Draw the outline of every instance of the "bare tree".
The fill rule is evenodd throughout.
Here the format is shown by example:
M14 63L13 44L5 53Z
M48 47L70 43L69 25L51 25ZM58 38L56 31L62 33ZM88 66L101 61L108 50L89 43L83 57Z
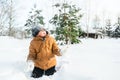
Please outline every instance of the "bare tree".
M4 31L5 33L4 29L5 30L7 22L6 19L7 21L7 17L8 9L6 8L7 6L6 0L0 0L0 36L5 35Z
M15 20L15 16L14 11L15 13L13 5L13 0L0 0L0 35L3 36L3 35L14 36L15 32L13 28L14 26L15 21L14 23Z
M9 9L8 12L8 29L9 33L8 31L8 36L14 36L14 32L15 34L14 30L12 30L14 27L14 19L15 21L14 15L14 11L13 4L13 0L9 0L11 1L7 3L9 3L8 8Z
M100 18L96 15L93 21L93 27L94 25L93 29L95 30L95 39L97 36L98 31L99 33L100 25Z

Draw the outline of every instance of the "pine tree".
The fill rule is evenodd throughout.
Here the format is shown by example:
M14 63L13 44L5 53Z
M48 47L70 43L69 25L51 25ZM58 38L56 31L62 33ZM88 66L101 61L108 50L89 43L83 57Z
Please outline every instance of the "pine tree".
M79 12L80 12L80 9L78 8L74 5L70 5L66 3L62 3L64 4L59 5L61 4L55 4L54 6L59 9L58 10L59 13L55 14L54 17L50 20L50 24L51 23L56 26L56 30L55 31L56 35L56 39L62 41L64 42L62 43L68 44L69 40L71 43L78 43L81 41L78 39L79 33L81 29L79 29L80 25L79 27L80 20L82 16Z
M113 37L118 38L119 37L120 39L120 17L118 17L118 20L116 24L115 25L116 27L113 34Z
M31 29L36 26L42 25L42 27L45 23L44 22L44 18L41 14L42 11L37 9L36 10L36 5L34 5L34 8L29 12L30 16L29 17L26 21L26 25L25 23L26 29L24 30L28 32L27 33L29 36L31 33Z
M111 24L111 20L109 18L106 22L106 28L105 26L107 36L109 36L110 38L112 30L110 29L112 29Z

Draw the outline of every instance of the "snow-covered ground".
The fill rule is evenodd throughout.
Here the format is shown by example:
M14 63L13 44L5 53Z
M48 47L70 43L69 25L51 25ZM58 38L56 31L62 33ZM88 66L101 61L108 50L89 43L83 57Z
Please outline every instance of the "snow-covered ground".
M82 43L78 44L70 45L66 54L68 56L64 56L65 60L67 60L70 62L66 64L54 75L54 80L120 80L120 39L81 39ZM7 37L0 37L0 80L27 80L25 74L25 69L26 63L25 63L28 52L29 43L31 39L27 39L21 40L16 39ZM64 58L59 57L58 60L62 59Z

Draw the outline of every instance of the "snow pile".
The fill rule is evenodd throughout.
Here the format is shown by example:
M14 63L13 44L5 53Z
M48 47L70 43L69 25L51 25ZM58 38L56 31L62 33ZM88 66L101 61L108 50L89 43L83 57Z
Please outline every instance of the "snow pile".
M120 71L120 39L81 39L82 43L78 44L70 45L66 54L66 56L60 57L57 58L59 62L58 64L64 64L57 73L53 76L53 80L120 80L120 75L119 77ZM28 39L20 40L8 37L0 37L0 46L1 44L0 51L0 79L3 80L28 80L25 74L26 60L26 58L28 54L29 43L31 40L32 39ZM60 63L60 60L61 61L63 62ZM40 80L42 80L41 78Z

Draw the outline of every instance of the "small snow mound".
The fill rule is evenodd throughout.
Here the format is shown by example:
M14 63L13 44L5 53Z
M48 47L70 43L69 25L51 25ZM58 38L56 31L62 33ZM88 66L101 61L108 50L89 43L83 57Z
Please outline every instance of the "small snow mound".
M11 76L13 77L9 80L17 80L15 79L20 80L28 80L24 73L20 72L16 72L12 74L15 76Z
M0 77L1 79L6 80L17 80L15 79L20 80L28 80L24 73L16 70L10 69L12 70L7 70L6 68L6 70L1 72ZM6 76L7 76L7 77L6 78Z

